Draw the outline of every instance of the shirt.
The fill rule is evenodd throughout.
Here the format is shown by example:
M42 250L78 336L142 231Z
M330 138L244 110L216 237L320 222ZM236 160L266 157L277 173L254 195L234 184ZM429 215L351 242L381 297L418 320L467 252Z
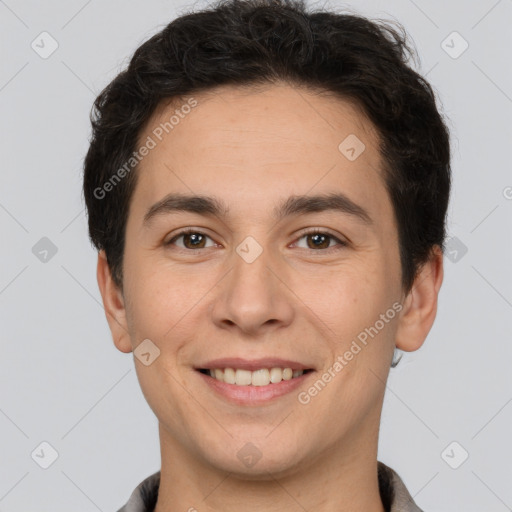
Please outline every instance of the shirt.
M379 489L382 501L386 512L423 512L415 503L398 474L392 469L378 460L378 471ZM128 501L118 512L154 512L157 500L160 480L160 470L145 479L138 485L131 495Z

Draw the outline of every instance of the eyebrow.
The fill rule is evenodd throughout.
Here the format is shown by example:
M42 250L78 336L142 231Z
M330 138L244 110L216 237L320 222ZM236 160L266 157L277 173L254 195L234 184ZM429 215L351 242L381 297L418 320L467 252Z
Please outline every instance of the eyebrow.
M300 195L291 196L276 206L272 212L273 218L278 221L290 216L317 212L334 211L351 215L368 224L372 224L372 220L368 212L362 207L354 202L343 193L333 193L324 195ZM144 225L149 224L152 219L158 216L171 213L188 212L208 216L227 217L230 211L228 206L220 199L213 197L198 195L188 195L171 193L150 207L144 217Z

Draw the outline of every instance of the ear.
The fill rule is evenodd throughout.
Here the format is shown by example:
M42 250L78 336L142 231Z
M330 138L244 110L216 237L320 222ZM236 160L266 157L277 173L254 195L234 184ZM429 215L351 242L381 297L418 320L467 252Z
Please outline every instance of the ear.
M408 352L418 350L425 340L432 326L436 316L438 295L443 279L443 256L441 248L436 245L432 250L429 260L422 267L415 278L413 286L404 301L404 306L400 314L395 342L397 348Z
M122 292L113 280L106 256L105 251L101 250L98 254L97 273L97 279L102 298L107 320L110 328L115 346L122 352L127 353L132 351L131 341L128 332L128 327L126 317L125 302Z

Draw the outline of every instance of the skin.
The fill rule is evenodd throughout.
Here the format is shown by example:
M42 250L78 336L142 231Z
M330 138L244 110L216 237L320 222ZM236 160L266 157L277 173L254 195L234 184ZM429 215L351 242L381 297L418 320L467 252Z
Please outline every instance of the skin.
M441 249L435 247L429 260L421 269L409 294L402 289L397 230L393 210L383 179L377 131L358 109L346 101L281 84L256 89L224 87L193 96L199 103L141 162L127 222L122 291L113 283L104 252L98 258L98 281L115 346L127 354L148 338L160 349L160 356L148 367L134 357L138 378L145 397L158 419L162 462L157 512L184 510L213 511L384 511L378 490L377 469L378 432L385 387L395 346L407 352L419 349L433 324L443 273ZM262 406L239 406L211 392L193 367L219 357L279 357L307 363L317 374L301 388ZM341 191L370 214L371 224L345 212L329 211L295 215L276 221L271 215L274 206L291 195L323 194ZM403 308L306 406L298 402L297 394L311 386L348 348L361 331L373 325L396 302ZM148 209L171 192L216 196L231 208L228 217L215 217L186 212L162 214L143 224ZM355 134L367 147L355 161L349 161L337 148L349 134ZM235 249L249 235L264 249L260 256L249 265ZM160 122L167 121L178 104L163 104L140 134L142 142ZM197 250L186 236L166 245L181 228L193 227L208 237ZM249 442L256 446L262 458L250 468L241 463L236 453ZM317 228L347 243L342 245L330 237L320 249L302 232Z

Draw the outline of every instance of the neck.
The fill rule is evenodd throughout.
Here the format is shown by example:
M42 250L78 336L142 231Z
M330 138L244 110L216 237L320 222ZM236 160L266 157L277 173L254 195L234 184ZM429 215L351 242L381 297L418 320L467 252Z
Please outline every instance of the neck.
M361 436L359 431L357 438L345 439L336 446L332 446L312 458L304 457L301 466L270 472L263 467L260 472L246 475L223 471L204 459L199 459L174 440L160 424L160 432L162 463L159 493L155 512L195 511L202 512L233 512L241 510L245 512L266 512L315 510L315 512L385 512L379 492L377 465L377 449L378 431L372 432L370 436Z

